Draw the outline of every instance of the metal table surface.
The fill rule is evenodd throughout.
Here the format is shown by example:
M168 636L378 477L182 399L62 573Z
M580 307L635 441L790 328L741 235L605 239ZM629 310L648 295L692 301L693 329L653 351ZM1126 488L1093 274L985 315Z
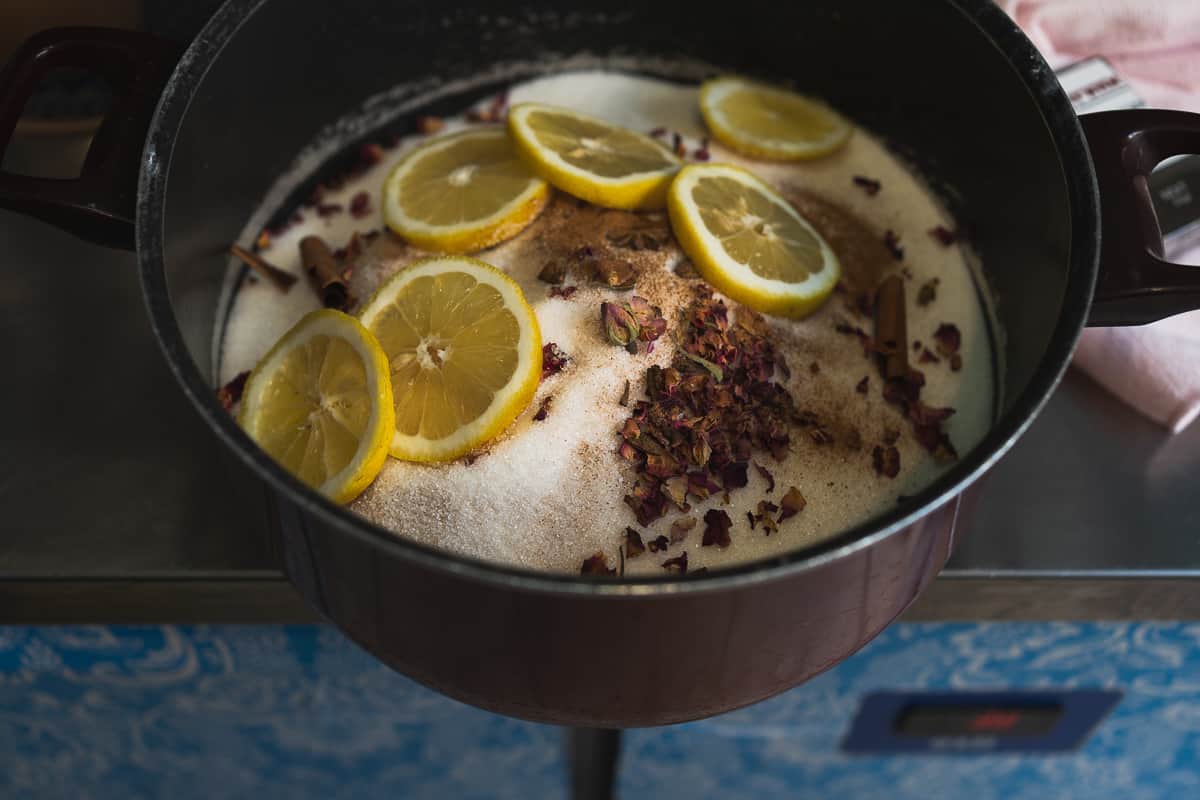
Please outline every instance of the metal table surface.
M0 416L6 423L0 438L0 502L7 520L0 535L0 622L103 621L296 621L314 618L281 576L269 544L264 498L249 493L239 465L227 458L175 385L149 329L132 254L95 248L36 221L0 211L0 337L6 343ZM1029 433L988 477L946 571L906 615L911 619L1200 618L1200 424L1173 439L1073 371Z

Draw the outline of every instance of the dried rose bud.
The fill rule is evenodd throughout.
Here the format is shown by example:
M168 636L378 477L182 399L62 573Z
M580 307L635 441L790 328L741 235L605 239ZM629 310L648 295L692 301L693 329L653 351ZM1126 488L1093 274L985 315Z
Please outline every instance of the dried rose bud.
M598 551L583 561L580 571L580 575L593 575L612 576L616 574L616 569L608 567L605 554L601 551Z
M900 468L900 455L898 449L893 446L883 447L875 446L872 451L872 462L876 474L885 476L889 478L894 478L898 475Z
M661 565L666 571L681 574L687 574L688 568L688 555L686 551L678 556L664 561Z
M957 233L941 225L938 225L928 231L929 235L939 242L942 245L947 247L951 245L956 241L958 237Z
M675 520L671 525L670 530L670 542L676 543L684 540L688 534L696 525L696 518L689 516Z
M624 550L626 557L630 559L635 558L640 555L646 550L641 536L638 531L630 527L626 527L624 534Z
M716 546L723 549L728 547L731 542L729 532L733 522L726 511L719 509L710 509L704 516L705 528L702 540L702 546Z
M553 284L560 284L564 281L567 271L567 265L564 261L557 259L552 259L545 264L538 274L538 279L546 283Z
M791 486L781 500L781 511L778 521L780 523L800 512L807 504L805 499L796 486Z
M417 130L422 134L428 135L436 133L444 129L445 123L441 117L433 116L422 116L417 119Z
M607 338L614 345L623 347L636 355L637 349L637 340L640 333L640 326L631 311L622 304L603 302L601 306L601 318Z

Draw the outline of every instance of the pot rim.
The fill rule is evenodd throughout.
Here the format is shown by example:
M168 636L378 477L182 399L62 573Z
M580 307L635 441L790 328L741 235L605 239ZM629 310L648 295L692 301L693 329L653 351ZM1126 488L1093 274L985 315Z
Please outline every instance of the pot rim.
M404 539L328 500L290 475L255 445L217 401L216 396L188 352L169 297L163 265L163 207L175 136L189 108L193 90L241 27L267 0L227 0L186 50L165 87L148 130L139 179L136 224L136 246L144 297L153 329L171 369L190 401L224 444L232 449L272 490L334 528L417 566L506 588L545 593L619 597L718 591L799 575L862 550L909 527L945 503L955 499L1006 453L1035 419L1064 374L1085 323L1097 277L1100 237L1099 195L1092 160L1075 112L1048 64L1016 24L990 0L945 0L986 36L1025 87L1055 143L1068 195L1071 228L1067 287L1060 316L1046 353L1022 393L994 424L982 442L941 477L910 498L913 503L864 522L826 540L767 559L749 562L695 578L639 577L616 580L535 571L450 553Z

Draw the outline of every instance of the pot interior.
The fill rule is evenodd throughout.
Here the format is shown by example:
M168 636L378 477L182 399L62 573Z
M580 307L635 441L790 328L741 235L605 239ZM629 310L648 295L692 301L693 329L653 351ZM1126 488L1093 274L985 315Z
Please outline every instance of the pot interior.
M996 31L1011 28L987 2L931 3L919 13L889 0L848 0L786 4L748 0L732 18L710 19L697 5L665 1L636 7L585 0L566 13L550 2L526 3L517 14L501 3L477 2L446 9L441 4L233 2L216 19L242 21L231 30L211 25L193 51L206 60L205 47L228 37L207 70L191 69L197 80L175 132L161 206L148 206L145 216L161 213L162 266L168 298L188 356L202 379L212 384L222 319L229 298L227 246L246 232L246 223L260 207L287 208L324 175L342 170L356 140L412 130L416 113L448 113L519 78L575 66L605 64L667 77L697 80L718 70L744 73L820 96L878 135L918 169L966 230L983 266L980 289L993 299L998 398L994 434L938 484L948 488L1004 446L1052 386L1070 351L1087 305L1092 269L1086 246L1072 258L1073 239L1094 237L1094 223L1080 207L1078 185L1091 185L1090 169L1072 118L1030 90L1041 85L1052 96L1058 87L1042 63L1014 65L976 20L991 20ZM304 180L280 183L302 154L314 167ZM154 254L142 254L149 271L156 269ZM170 92L189 92L183 81Z

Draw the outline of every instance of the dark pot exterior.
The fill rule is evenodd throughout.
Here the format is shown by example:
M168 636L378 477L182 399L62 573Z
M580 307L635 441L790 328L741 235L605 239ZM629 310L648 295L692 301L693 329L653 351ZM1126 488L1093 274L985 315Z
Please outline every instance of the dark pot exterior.
M616 728L669 724L721 713L765 699L811 678L855 652L893 621L944 566L953 543L959 501L953 500L875 545L786 579L746 582L725 590L617 596L515 589L385 556L377 548L307 514L277 494L287 574L309 602L359 644L403 674L453 698L505 715L563 725Z

